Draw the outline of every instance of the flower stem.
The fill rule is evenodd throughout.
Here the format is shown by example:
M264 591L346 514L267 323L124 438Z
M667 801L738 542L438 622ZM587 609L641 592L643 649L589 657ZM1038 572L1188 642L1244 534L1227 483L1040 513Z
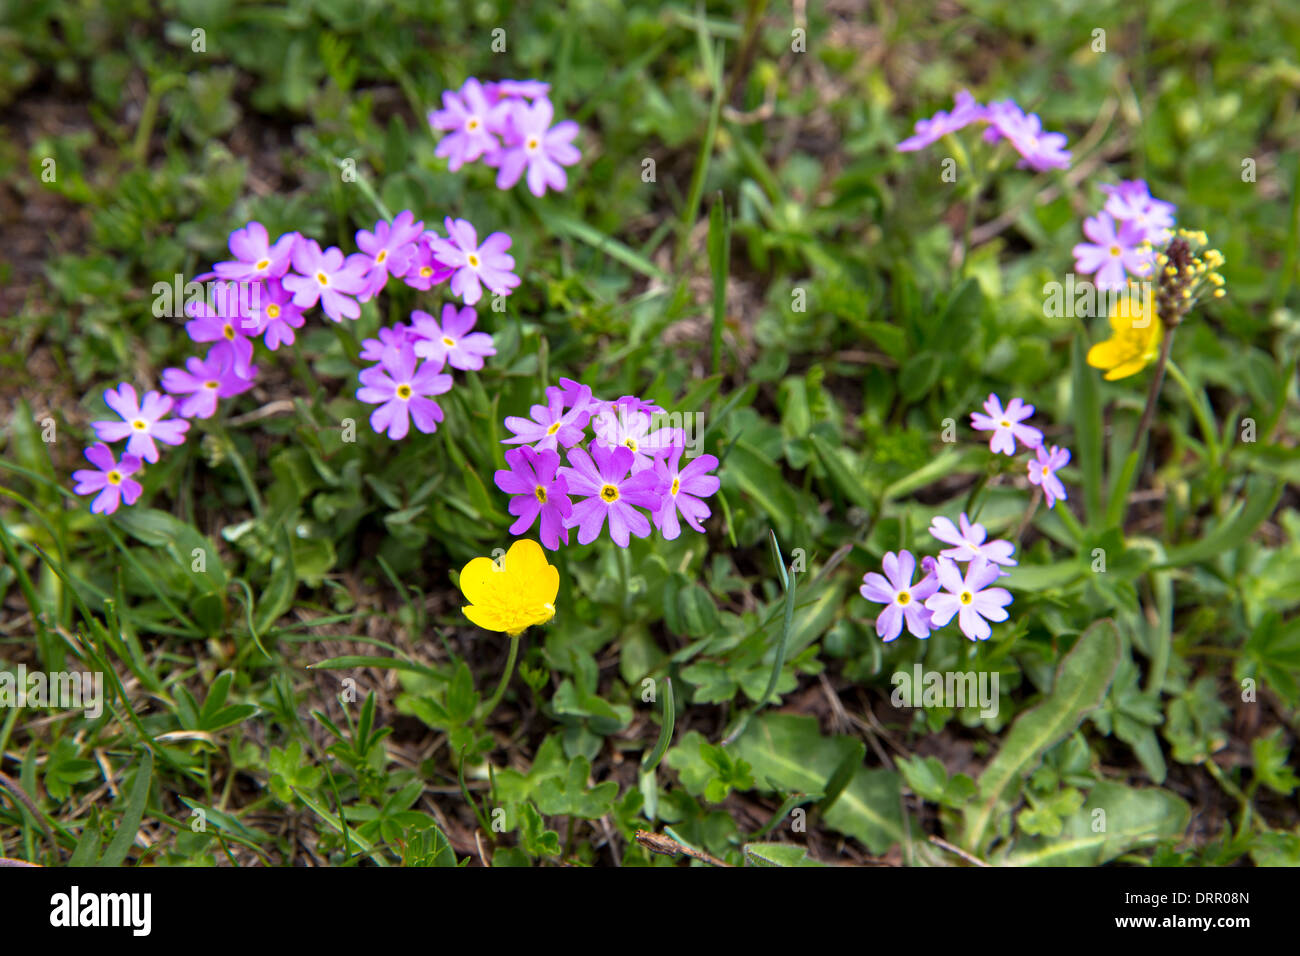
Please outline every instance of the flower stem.
M1042 498L1042 491L1040 486L1035 486L1031 501L1015 533L1013 540L1015 544L1019 545L1020 540L1035 514Z
M1113 489L1108 510L1108 523L1112 526L1121 525L1125 515L1130 487L1139 469L1145 449L1144 441L1152 419L1169 360L1175 329L1170 327L1166 332L1141 418L1135 431L1129 453L1118 481Z
M481 720L485 721L492 713L502 698L512 676L516 662L520 640L521 634L510 636L510 646L506 666L499 683L491 698L487 701L480 716Z

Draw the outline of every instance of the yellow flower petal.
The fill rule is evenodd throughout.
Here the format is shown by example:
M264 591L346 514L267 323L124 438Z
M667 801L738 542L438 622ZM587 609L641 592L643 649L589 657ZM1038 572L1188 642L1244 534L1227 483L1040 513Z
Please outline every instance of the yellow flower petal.
M536 541L521 539L514 543L499 563L487 557L475 558L466 565L461 574L460 584L462 590L471 603L462 609L467 618L485 629L516 635L528 627L549 622L555 615L554 603L558 593L559 579L558 570L547 563L545 553Z

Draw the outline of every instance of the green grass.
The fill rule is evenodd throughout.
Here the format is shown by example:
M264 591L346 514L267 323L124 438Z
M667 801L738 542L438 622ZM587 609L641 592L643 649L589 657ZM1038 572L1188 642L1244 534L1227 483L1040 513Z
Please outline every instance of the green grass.
M103 671L104 713L0 706L0 855L37 862L178 865L667 865L635 835L650 830L695 861L758 865L961 862L931 836L987 862L1014 864L1300 865L1294 765L1300 697L1300 549L1297 238L1300 233L1300 17L1278 5L1070 3L869 4L833 19L814 3L803 26L772 5L358 3L294 0L286 5L117 2L10 6L0 20L0 171L6 184L0 406L0 671ZM371 432L355 392L357 342L437 298L392 286L352 324L325 326L313 312L295 348L259 352L260 382L146 470L144 500L104 519L69 491L108 386L150 384L194 351L179 321L153 317L153 284L196 275L224 256L227 234L252 219L352 250L354 231L407 207L432 225L451 215L510 233L522 283L501 312L479 309L499 351L481 372L458 373L438 433L394 442ZM722 460L708 533L562 548L556 620L521 637L517 670L497 708L483 712L507 662L508 640L470 625L454 577L469 559L509 546L507 498L493 486L506 416L524 414L561 375L705 417L704 449ZM1063 280L1104 183L1141 176L1225 254L1228 297L1199 306L1179 328L1144 453L1124 475L1152 371L1108 383L1083 358L1107 322L1045 315L1044 284ZM1010 619L976 645L955 628L882 644L858 587L887 551L931 553L929 520L969 510L998 538L1020 534ZM467 76L547 79L558 117L578 120L583 157L562 193L498 191L481 163L449 173L423 116ZM979 153L958 156L956 183L941 178L948 146L897 154L893 145L964 86L983 100L1012 97L1070 138L1069 173L978 172ZM1027 514L1023 461L992 457L968 420L990 392L1031 402L1050 442L1071 447L1068 504ZM999 709L891 706L892 674L923 668L999 675Z

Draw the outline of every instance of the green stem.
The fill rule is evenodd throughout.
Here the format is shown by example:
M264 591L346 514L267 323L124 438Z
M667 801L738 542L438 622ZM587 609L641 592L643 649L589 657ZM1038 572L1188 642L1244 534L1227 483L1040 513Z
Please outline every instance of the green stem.
M520 640L521 635L512 635L510 639L510 646L506 666L499 683L491 698L487 701L481 714L480 719L484 721L491 715L502 698L512 676L516 662Z
M1220 465L1221 453L1218 437L1208 410L1203 392L1198 392L1174 362L1170 360L1167 364L1168 374L1180 387L1184 393L1205 439L1209 462L1211 499L1217 512L1221 506L1221 490L1222 478Z
M1108 524L1113 527L1121 525L1126 511L1130 487L1140 465L1146 445L1145 440L1155 409L1169 359L1176 327L1167 329L1148 392L1146 403L1132 442L1120 479L1112 490L1108 511Z
M264 507L261 497L244 460L223 421L217 421L214 425L214 429L221 439L244 488L255 516L260 519L264 513Z

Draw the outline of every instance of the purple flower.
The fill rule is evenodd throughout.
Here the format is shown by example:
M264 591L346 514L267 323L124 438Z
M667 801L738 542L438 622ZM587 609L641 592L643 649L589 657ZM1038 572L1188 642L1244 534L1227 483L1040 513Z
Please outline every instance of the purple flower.
M659 506L661 494L660 479L652 469L628 477L634 455L626 448L621 446L610 450L595 445L590 456L582 448L571 448L568 453L569 467L560 468L560 472L567 482L569 493L575 496L589 496L575 506L565 525L579 528L578 540L580 544L591 543L598 535L608 517L610 538L619 546L628 547L630 534L643 538L650 534L650 521L637 507L653 510Z
M454 303L444 303L441 325L429 314L419 310L412 311L414 348L416 354L441 364L445 362L460 370L476 370L484 368L484 358L497 354L490 334L470 331L476 322L476 311L468 305L458 311Z
M695 458L683 468L678 468L683 449L680 445L674 448L668 460L656 460L653 467L663 491L661 501L653 513L654 524L667 540L675 540L680 534L679 513L693 530L703 533L704 529L700 522L711 515L710 507L702 500L716 493L720 486L719 477L707 473L718 467L718 460L715 456L707 454Z
M122 417L122 421L103 421L91 422L97 437L104 442L115 442L129 437L126 452L153 464L159 460L159 452L154 440L173 446L183 443L190 422L176 419L163 419L173 406L173 399L157 391L147 391L141 404L132 385L123 382L116 390L110 388L104 392L104 400L112 410Z
M361 300L366 301L382 290L390 275L400 277L408 272L417 255L417 242L424 234L424 222L415 220L412 211L404 210L395 217L392 225L382 220L377 222L373 233L360 229L356 234L356 243L366 260L368 268L366 289L361 293Z
M362 339L359 358L366 361L377 362L381 361L387 349L399 349L404 345L413 343L409 328L403 323L399 322L390 327L382 327L377 330L377 338ZM440 371L442 367L440 363L437 366Z
M112 514L118 509L120 501L132 506L142 493L142 486L136 481L128 477L141 469L141 459L135 455L128 453L123 455L120 462L116 461L108 445L100 442L85 450L85 457L95 466L96 470L84 469L74 471L72 476L75 482L74 492L79 495L97 494L91 505L91 511L95 513Z
M983 136L988 142L996 142L1005 137L1023 158L1017 165L1021 168L1029 167L1039 172L1054 168L1069 169L1072 154L1064 148L1067 141L1063 133L1043 133L1041 120L1036 113L1027 114L1012 100L991 102L986 109L985 118L990 125Z
M997 566L982 559L976 559L968 566L964 580L955 562L941 557L936 571L939 583L945 590L932 595L924 602L927 609L932 612L931 627L941 628L957 616L960 629L970 640L987 640L991 635L990 621L999 622L1007 619L1009 615L1005 608L1014 598L1005 588L989 587L1001 574Z
M380 364L361 371L358 376L362 386L355 395L363 403L380 403L370 417L371 427L378 433L386 433L391 440L399 440L405 437L409 428L408 415L422 433L433 433L444 416L441 407L430 397L448 392L452 386L452 376L440 373L440 367L432 363L420 363L417 369L417 360L410 345L404 345L399 349L386 349Z
M310 308L320 302L326 314L336 323L344 318L355 319L360 315L360 306L351 296L362 293L366 287L366 273L370 265L365 256L353 255L345 259L341 250L335 246L323 251L317 241L304 239L295 246L292 259L293 267L297 274L286 275L282 281L285 288L293 293L293 303L302 309Z
M572 507L565 478L556 475L560 460L558 452L551 450L537 452L528 447L508 450L504 456L510 470L496 470L495 483L503 492L513 495L508 510L519 519L510 527L510 534L521 534L530 528L540 515L540 540L547 549L556 550L561 538L567 546L569 539L569 531L564 522L572 515Z
M940 552L940 557L957 562L985 560L996 565L1014 566L1018 563L1011 556L1016 548L1010 541L996 540L986 543L986 530L982 525L971 523L964 512L959 516L960 532L947 517L935 516L929 529L930 533L938 540L953 546Z
M919 120L914 125L914 135L900 142L896 147L897 151L911 151L918 150L932 144L947 134L961 129L970 123L984 118L985 108L978 103L968 91L962 90L956 94L954 108L951 114L942 110L936 112L931 118Z
M1151 196L1147 183L1142 180L1120 181L1117 186L1101 185L1101 190L1109 196L1103 210L1119 221L1133 222L1140 230L1144 239L1154 244L1163 244L1167 231L1173 229L1175 206L1171 203L1155 199Z
M526 169L528 189L537 197L543 196L548 188L562 191L568 183L563 167L579 162L580 152L572 143L578 132L578 125L572 121L563 121L551 127L554 111L549 99L542 98L529 105L518 103L512 108L506 120L505 146L485 162L499 168L496 184L499 189L509 189L516 184Z
M448 91L442 93L443 109L428 113L428 120L433 128L452 132L439 141L435 154L438 158L449 158L449 171L456 172L464 164L496 150L499 144L491 132L503 124L507 103L490 103L480 82L472 77L466 80L459 93Z
M504 419L505 426L515 433L514 437L501 440L506 444L530 444L536 451L555 450L558 442L568 448L583 440L589 416L590 387L580 385L580 392L573 406L565 411L566 401L562 392L552 388L547 390L547 405L535 405L530 408L531 420L516 416L510 416Z
M466 305L474 305L482 296L480 283L496 294L506 295L522 281L512 271L515 263L513 257L506 253L512 241L508 235L495 231L479 245L474 227L467 220L446 218L446 225L450 240L435 237L430 240L431 251L440 260L455 271L451 278L450 288L453 294L461 297Z
M194 342L227 342L231 349L236 374L248 379L253 350L252 341L246 336L260 334L261 284L256 285L258 302L255 308L251 305L246 313L239 309L240 298L234 293L234 283L219 283L212 304L199 300L186 305L186 311L192 318L185 324L186 332Z
M1028 463L1028 478L1033 485L1041 485L1049 508L1053 508L1056 500L1067 500L1066 488L1055 473L1068 463L1071 456L1068 449L1062 449L1054 445L1049 453L1043 445L1036 449L1036 460Z
M1095 283L1098 289L1123 289L1128 285L1127 272L1140 276L1149 273L1153 262L1153 254L1149 247L1141 248L1147 239L1146 231L1135 222L1124 220L1117 223L1110 213L1104 211L1084 221L1083 232L1093 242L1076 244L1072 251L1076 261L1076 272L1086 275L1096 272Z
M438 238L435 232L425 231L417 241L416 250L406 273L402 278L407 285L418 290L426 291L450 278L455 270L441 261L433 254L430 243L432 239Z
M257 371L256 366L250 367L250 377L242 378L234 373L231 353L219 343L210 349L206 358L202 360L193 356L187 359L185 369L169 368L163 371L161 381L163 389L175 396L184 395L177 410L182 418L209 418L217 411L218 399L238 395L251 388Z
M302 309L293 303L293 296L279 279L272 279L263 283L258 297L259 305L254 314L264 343L270 351L276 351L281 344L292 345L295 341L294 330L302 327L305 322Z
M939 587L937 577L932 573L913 586L912 581L916 567L915 559L909 551L902 550L897 554L888 551L883 558L884 575L873 572L864 575L860 593L868 600L888 606L876 617L875 623L878 636L888 643L900 635L905 622L910 633L921 639L928 638L931 628L931 614L924 603Z
M252 221L243 228L233 231L229 238L229 248L236 260L215 263L214 274L224 279L241 280L258 280L282 277L288 270L294 248L300 237L297 232L285 233L271 245L266 228L258 222Z
M653 467L655 460L664 457L675 447L685 444L685 434L681 428L663 427L650 432L653 421L651 414L643 411L639 399L633 400L638 404L626 403L621 399L615 402L607 403L592 417L591 422L597 444L609 447L624 446L634 453L633 474Z
M1015 443L1017 439L1028 448L1035 448L1042 444L1043 437L1040 430L1020 423L1033 414L1034 406L1024 404L1020 398L1013 398L1004 411L997 395L991 393L987 401L982 405L987 414L971 413L972 429L983 431L992 430L994 434L990 440L990 450L995 453L1003 453L1011 457L1015 452Z
M535 99L546 96L549 92L550 84L536 80L517 81L508 79L484 84L484 92L489 101L495 103L507 98L516 97L527 99Z
M592 397L591 389L572 379L561 377L559 386L551 386L546 389L547 402L558 398L562 408L566 407L581 412L597 413L606 404Z

